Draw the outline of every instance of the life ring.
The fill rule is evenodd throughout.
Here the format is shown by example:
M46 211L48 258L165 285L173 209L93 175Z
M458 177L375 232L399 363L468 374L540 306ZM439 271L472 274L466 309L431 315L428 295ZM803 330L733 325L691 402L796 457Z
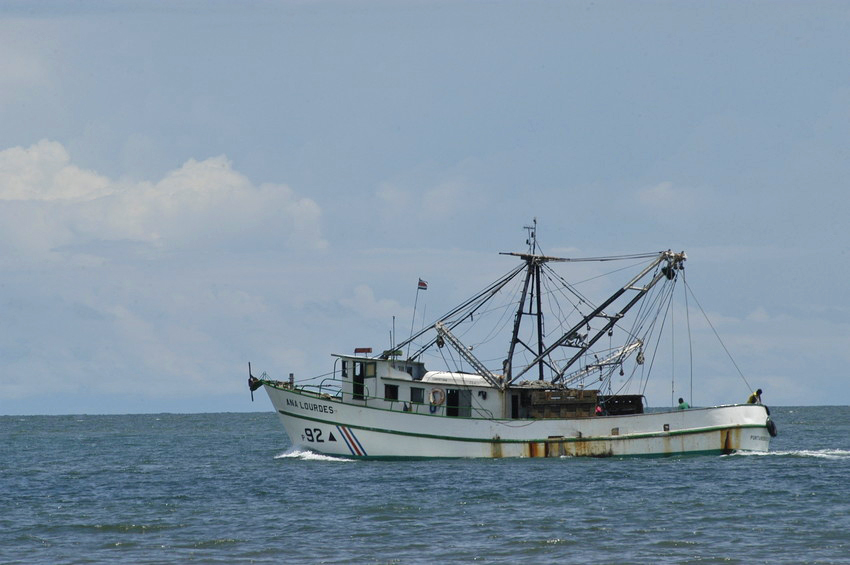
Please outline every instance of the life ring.
M435 388L430 391L429 398L430 404L435 407L441 405L445 400L445 392L441 389Z

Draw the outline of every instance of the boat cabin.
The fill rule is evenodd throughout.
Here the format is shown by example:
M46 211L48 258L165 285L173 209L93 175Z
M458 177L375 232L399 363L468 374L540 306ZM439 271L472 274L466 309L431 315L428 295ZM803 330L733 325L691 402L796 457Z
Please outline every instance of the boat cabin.
M643 413L642 397L600 396L596 390L560 388L544 381L527 381L507 387L503 390L493 386L481 375L461 372L427 371L423 362L367 357L353 355L336 355L335 379L341 384L342 402L389 410L463 418L495 418L534 419L592 417L600 414L596 407L601 405L601 413L613 414Z

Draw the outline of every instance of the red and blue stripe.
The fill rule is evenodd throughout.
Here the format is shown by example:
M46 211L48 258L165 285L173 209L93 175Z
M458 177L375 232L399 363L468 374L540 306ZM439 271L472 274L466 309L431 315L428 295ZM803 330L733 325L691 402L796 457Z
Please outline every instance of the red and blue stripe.
M336 426L352 454L356 456L367 456L366 452L362 445L356 437L354 433L350 428L343 426Z

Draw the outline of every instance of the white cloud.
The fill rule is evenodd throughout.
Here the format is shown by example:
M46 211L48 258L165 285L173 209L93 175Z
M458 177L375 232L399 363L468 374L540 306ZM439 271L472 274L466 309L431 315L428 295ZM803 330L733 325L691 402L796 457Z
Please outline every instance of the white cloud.
M452 215L460 210L469 209L469 201L475 199L474 191L464 182L457 180L449 180L438 185L432 188L423 194L422 200L425 212L429 214L440 215Z
M68 200L88 200L109 193L109 181L105 178L71 165L68 153L62 145L56 142L43 140L28 148L14 147L0 152L0 200L39 201Z
M747 320L755 322L768 322L772 319L765 308L760 306L748 314L746 318Z
M26 148L16 147L0 151L0 234L5 248L29 254L48 252L64 246L80 246L95 242L114 241L153 244L161 248L199 248L253 242L273 241L275 245L321 250L327 246L320 229L321 210L315 201L300 196L288 186L280 184L264 184L257 186L236 170L224 155L200 161L191 159L156 182L115 180L75 166L66 150L60 143L44 140Z
M410 183L399 183L385 182L380 185L375 195L385 210L391 212L388 216L403 216L408 227L411 219L430 224L436 221L450 218L484 204L484 199L477 189L459 178L450 178L428 186L417 186L416 180Z

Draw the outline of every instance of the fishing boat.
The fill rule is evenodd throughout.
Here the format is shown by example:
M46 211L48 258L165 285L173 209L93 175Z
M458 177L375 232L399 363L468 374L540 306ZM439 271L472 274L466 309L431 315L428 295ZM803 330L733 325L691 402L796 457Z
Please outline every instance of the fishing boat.
M250 392L264 387L294 447L349 458L449 458L665 456L691 454L726 454L738 451L766 452L776 431L767 407L760 404L734 404L700 408L648 408L644 393L663 327L677 282L684 278L685 253L669 251L611 257L571 258L548 256L539 249L536 220L528 229L527 251L501 254L518 259L518 265L493 283L397 344L374 355L371 347L355 348L353 354L334 354L333 370L307 383L275 380L264 373L258 378L249 373ZM567 282L553 266L574 265L587 261L625 264L612 272L626 274L627 282L598 303L585 296L580 284ZM416 298L428 285L420 279Z

